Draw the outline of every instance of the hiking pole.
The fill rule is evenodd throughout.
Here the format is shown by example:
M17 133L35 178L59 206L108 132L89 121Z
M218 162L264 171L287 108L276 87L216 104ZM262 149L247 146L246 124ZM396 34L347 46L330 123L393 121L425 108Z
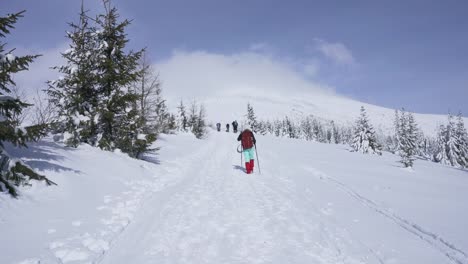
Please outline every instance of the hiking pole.
M261 174L260 166L260 162L259 161L257 149L256 144L255 145L255 149L257 160L258 166L259 174Z
M241 159L241 163L240 165L242 168L243 164L243 161L242 152L240 152Z
M242 149L242 145L239 145L237 148L237 152L240 153L241 157L241 163L240 165L242 168L243 164ZM240 146L241 150L239 152L239 148Z

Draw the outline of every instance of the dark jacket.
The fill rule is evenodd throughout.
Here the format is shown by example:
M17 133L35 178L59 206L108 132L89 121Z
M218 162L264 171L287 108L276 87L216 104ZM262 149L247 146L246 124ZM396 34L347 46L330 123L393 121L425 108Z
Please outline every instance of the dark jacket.
M249 149L253 147L256 143L256 140L252 131L248 129L245 129L244 131L240 133L237 139L239 141L241 141L242 148L245 149Z

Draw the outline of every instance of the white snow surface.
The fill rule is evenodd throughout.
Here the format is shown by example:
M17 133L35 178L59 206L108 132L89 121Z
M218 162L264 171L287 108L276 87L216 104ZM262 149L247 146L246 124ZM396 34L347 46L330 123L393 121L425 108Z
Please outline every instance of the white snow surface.
M255 174L246 175L241 166L241 156L236 151L236 134L211 131L206 140L197 140L191 134L165 135L155 144L162 149L155 155L148 156L149 162L131 159L126 154L106 152L84 145L76 149L64 148L48 139L31 145L28 151L9 149L10 154L22 158L28 164L56 182L58 186L46 187L41 182L21 189L22 196L16 200L0 193L0 234L1 263L100 263L104 264L153 263L376 263L468 264L468 203L468 172L417 159L413 170L403 169L394 155L373 156L349 152L346 146L258 136L257 141L260 164L256 161Z

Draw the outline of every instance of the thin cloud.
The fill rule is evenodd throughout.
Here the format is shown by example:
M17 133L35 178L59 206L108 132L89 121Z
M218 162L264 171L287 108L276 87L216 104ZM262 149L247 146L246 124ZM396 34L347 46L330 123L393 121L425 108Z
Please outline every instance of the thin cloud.
M330 43L322 39L315 39L315 48L319 51L325 56L330 59L334 62L340 65L355 65L356 61L351 51L343 44L338 42L336 43Z
M200 51L177 51L168 59L154 65L155 70L159 72L163 85L164 92L170 101L176 101L183 98L224 97L234 95L243 95L260 96L266 94L277 97L312 93L328 93L333 92L331 88L313 81L305 77L303 72L297 70L292 63L283 61L272 56L250 51L227 55ZM311 75L315 74L316 69L310 66L308 70Z

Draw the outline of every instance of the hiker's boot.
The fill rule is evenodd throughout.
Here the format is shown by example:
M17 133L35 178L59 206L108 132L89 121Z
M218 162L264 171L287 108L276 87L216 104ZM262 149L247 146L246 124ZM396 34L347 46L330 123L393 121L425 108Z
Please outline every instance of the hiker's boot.
M246 162L245 165L246 169L246 173L248 174L252 173L251 172L250 162Z
M250 168L251 174L254 170L254 161L252 158L249 163L250 163Z

